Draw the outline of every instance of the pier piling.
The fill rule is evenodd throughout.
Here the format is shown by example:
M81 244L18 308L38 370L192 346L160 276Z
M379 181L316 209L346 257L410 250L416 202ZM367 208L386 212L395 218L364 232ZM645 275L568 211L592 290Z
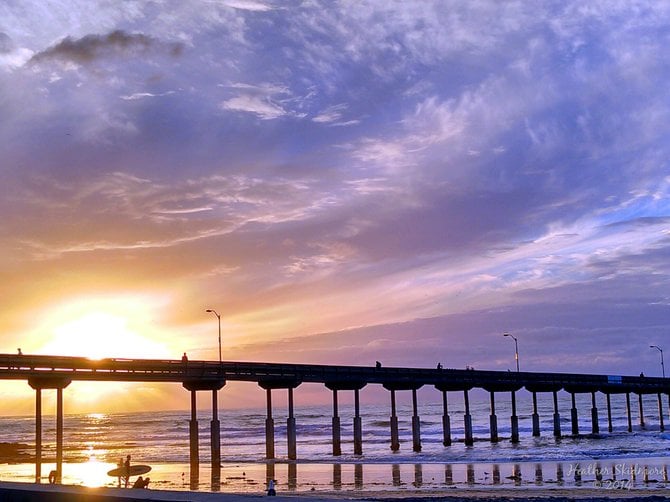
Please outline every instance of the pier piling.
M464 431L465 435L464 442L466 446L472 446L474 443L472 423L472 419L470 414L469 399L468 390L464 390L464 405L465 409L464 418Z
M517 413L516 406L516 394L513 389L511 392L511 404L512 408L511 423L511 443L519 443L519 426Z
M418 414L417 391L416 389L412 389L412 399L413 407L412 426L413 448L413 452L420 452L422 448L421 444L420 429L420 418Z
M627 423L627 428L628 432L632 432L632 417L631 410L630 397L630 393L626 391L626 401Z
M354 411L355 411L353 427L354 437L354 455L362 455L362 420L360 414L360 394L359 396L360 389L356 388L354 391Z
M659 424L659 428L662 433L665 429L664 424L663 407L662 398L662 394L658 392L657 397L658 402Z
M218 390L212 390L212 418L210 426L211 448L211 460L212 478L215 479L220 476L221 462L220 433L220 423L218 417Z
M613 431L612 410L611 412L611 397L610 393L606 393L607 408L608 430L609 433L612 433Z
M332 429L332 453L335 457L341 455L341 437L340 418L338 414L338 397L337 392L339 392L335 389L332 390L333 396L333 406Z
M534 390L532 393L533 408L532 419L532 437L540 437L540 422L537 405L537 394Z
M448 411L447 391L442 390L443 410L443 415L442 419L443 429L443 446L450 446L452 443L451 437L450 418Z
M592 434L599 434L599 423L598 410L596 400L596 396L595 391L591 392L592 402L591 414L592 428Z
M398 419L396 413L396 403L395 390L391 389L391 412L390 421L391 443L391 450L395 452L399 450L400 446L399 442Z
M640 427L644 429L645 427L645 420L643 406L643 394L639 392L638 396L639 408L639 421Z
M287 430L287 440L288 458L292 460L297 459L297 449L296 423L294 415L293 387L288 387L288 407Z
M275 459L274 440L274 421L272 413L272 399L271 390L269 387L266 391L266 413L265 428L266 450L266 459Z
M575 436L579 435L578 410L577 412L575 394L573 391L571 394L572 409L571 407L571 417L572 435Z
M491 391L490 394L490 441L493 443L498 442L499 439L498 436L497 419L495 407L495 392Z
M199 478L199 455L198 432L196 394L196 390L190 390L191 400L191 418L189 422L189 442L190 464L190 475L191 483L197 483L197 479Z
M554 406L553 423L553 435L557 438L561 438L561 433L560 414L558 408L558 402L557 391L553 391L553 402Z

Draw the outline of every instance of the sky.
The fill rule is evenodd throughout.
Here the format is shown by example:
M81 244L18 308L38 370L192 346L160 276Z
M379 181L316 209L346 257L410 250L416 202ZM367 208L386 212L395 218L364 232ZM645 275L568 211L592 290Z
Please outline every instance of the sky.
M220 313L223 360L369 365L380 359L386 366L515 369L513 335L517 338L521 370L660 375L659 352L649 345L670 348L670 85L670 5L664 2L608 1L350 1L202 0L196 1L0 0L0 352L115 357L218 359L217 318L207 308ZM140 407L188 407L186 392L176 387L147 387ZM4 383L0 393L18 411L31 410L33 396L25 383ZM231 385L222 392L224 407L250 404L248 387ZM102 392L73 383L71 405L75 409ZM309 391L315 402L330 395Z

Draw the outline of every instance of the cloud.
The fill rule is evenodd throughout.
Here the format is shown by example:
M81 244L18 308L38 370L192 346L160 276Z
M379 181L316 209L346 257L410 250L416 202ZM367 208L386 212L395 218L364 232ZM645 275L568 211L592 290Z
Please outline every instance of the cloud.
M289 94L287 87L270 84L251 85L244 83L237 83L226 87L234 90L238 95L226 100L221 103L221 108L227 110L252 113L256 115L263 120L270 120L279 118L286 115L293 115L290 111L285 109L280 102L282 100L281 96L285 96Z
M263 2L254 0L224 0L224 5L235 9L252 11L257 12L264 12L272 10L276 7Z
M122 30L115 30L105 35L87 35L78 39L67 37L55 45L43 51L34 54L30 61L32 63L41 63L53 61L65 63L69 62L81 65L90 63L99 59L117 55L135 55L144 54L150 51L157 51L165 53L171 56L180 56L184 46L180 43L168 43L162 42L150 36L139 33L128 33Z
M145 92L135 93L128 95L121 96L121 99L131 101L146 98L158 97L167 96L175 93L175 91L168 91L163 93L153 93Z

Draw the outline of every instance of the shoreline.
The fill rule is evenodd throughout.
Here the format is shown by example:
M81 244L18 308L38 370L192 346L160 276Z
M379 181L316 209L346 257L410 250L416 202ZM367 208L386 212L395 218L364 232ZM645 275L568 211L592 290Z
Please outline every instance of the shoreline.
M285 496L365 499L436 498L455 496L466 498L506 498L533 497L583 498L590 495L600 498L670 496L670 456L656 458L592 460L579 462L565 461L489 463L292 463L281 462L261 463L223 463L219 478L212 477L210 467L201 464L198 478L191 478L188 464L178 463L154 464L150 473L151 483L147 492L153 494L167 492L257 496L265 495L268 478L276 481L277 493ZM85 463L64 463L62 486L116 489L116 479L105 475L115 464L96 461ZM16 483L21 485L48 486L46 477L54 464L42 465L43 484L34 484L35 464L0 464L0 483Z

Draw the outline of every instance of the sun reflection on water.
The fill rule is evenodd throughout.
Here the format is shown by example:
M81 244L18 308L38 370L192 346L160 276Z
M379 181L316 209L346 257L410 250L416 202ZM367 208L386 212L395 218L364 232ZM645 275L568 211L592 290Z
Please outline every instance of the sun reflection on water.
M82 485L90 487L98 487L105 486L110 480L106 472L116 467L116 466L107 462L99 461L91 446L89 446L87 461L76 465L77 474L76 477L80 479Z

